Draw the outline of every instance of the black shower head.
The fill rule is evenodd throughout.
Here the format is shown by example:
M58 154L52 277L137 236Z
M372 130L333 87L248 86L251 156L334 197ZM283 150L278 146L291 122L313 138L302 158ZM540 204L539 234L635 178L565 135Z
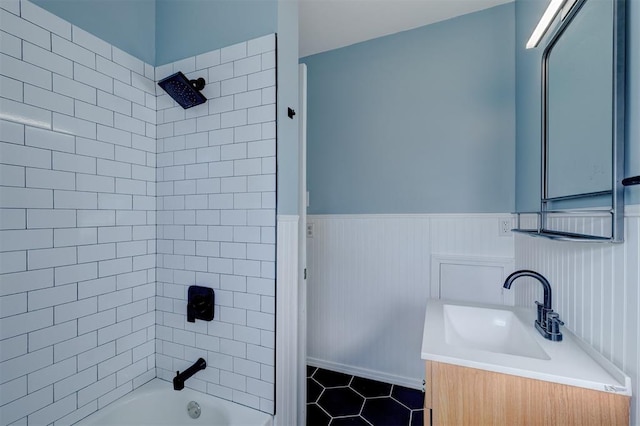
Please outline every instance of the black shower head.
M178 72L169 76L158 82L158 85L164 89L171 97L185 109L204 103L207 99L199 91L203 89L205 85L205 81L202 77L195 80L189 80L182 72Z

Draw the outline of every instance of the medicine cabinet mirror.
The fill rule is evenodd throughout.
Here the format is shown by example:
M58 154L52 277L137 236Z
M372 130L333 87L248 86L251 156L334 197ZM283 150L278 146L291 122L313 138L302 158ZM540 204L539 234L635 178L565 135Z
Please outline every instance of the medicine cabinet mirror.
M537 229L520 231L531 235L566 240L617 242L623 241L623 188L622 184L624 161L624 40L625 36L624 0L579 0L572 4L570 0L558 20L556 31L550 36L543 54L542 65L542 170L541 204Z

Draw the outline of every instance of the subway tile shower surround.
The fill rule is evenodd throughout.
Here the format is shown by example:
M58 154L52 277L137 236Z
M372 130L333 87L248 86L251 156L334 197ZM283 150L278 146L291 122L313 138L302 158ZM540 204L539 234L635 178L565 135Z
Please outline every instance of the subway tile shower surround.
M158 377L170 380L200 357L206 358L208 367L185 382L185 386L271 413L274 408L275 314L275 197L276 193L275 58L275 36L271 35L155 68L157 81L180 70L190 79L205 77L206 85L202 92L208 99L207 103L185 110L162 91L157 92L157 238L156 363ZM215 288L214 321L190 323L186 321L186 297L188 286L195 284Z
M275 36L268 36L154 68L27 1L1 0L0 13L0 424L72 424L156 376L168 380L202 356L210 367L186 381L187 386L266 411L273 411L275 214ZM154 83L174 70L206 78L208 103L184 111ZM215 288L217 305L213 322L186 323L186 293L191 283Z

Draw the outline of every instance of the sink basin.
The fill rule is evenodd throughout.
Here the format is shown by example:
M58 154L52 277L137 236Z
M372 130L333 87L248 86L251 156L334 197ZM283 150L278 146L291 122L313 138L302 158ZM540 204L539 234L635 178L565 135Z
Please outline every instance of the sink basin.
M523 324L520 320L512 311L497 309L458 305L444 304L443 309L444 323L444 341L449 345L497 353L507 354L546 360L551 359L548 355L532 337L526 327L533 328L532 324Z
M629 396L632 394L631 379L610 361L588 344L574 335L567 327L563 329L563 341L557 342L545 339L533 328L537 310L527 307L520 307L438 299L427 299L421 353L423 360L512 375Z

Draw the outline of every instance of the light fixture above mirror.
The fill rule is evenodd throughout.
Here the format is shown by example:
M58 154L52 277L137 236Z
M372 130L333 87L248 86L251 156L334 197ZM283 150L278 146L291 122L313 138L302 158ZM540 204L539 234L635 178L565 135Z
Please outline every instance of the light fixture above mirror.
M566 2L566 0L551 0L551 1L534 30L526 45L526 49L531 49L537 47L543 37L562 8Z

